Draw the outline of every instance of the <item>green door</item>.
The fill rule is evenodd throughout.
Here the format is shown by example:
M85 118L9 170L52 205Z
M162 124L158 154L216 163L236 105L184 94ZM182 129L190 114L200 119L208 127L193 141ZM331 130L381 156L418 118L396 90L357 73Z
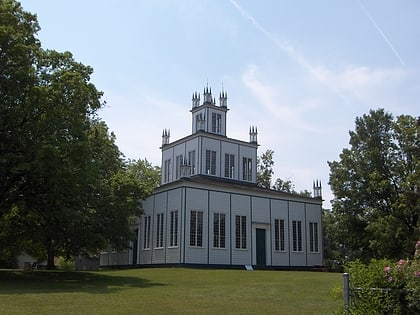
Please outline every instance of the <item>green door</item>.
M266 230L264 229L258 229L257 227L256 232L256 261L257 265L266 265L266 236L265 234Z

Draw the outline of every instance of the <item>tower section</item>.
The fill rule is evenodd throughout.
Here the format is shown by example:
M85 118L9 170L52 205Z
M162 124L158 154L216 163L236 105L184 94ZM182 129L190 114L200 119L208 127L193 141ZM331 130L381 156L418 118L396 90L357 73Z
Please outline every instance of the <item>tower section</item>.
M226 136L227 114L228 109L227 106L227 92L223 91L219 94L219 104L216 103L216 98L213 97L211 89L207 86L203 89L202 102L200 93L195 92L192 97L192 107L191 111L192 115L192 133L203 132Z

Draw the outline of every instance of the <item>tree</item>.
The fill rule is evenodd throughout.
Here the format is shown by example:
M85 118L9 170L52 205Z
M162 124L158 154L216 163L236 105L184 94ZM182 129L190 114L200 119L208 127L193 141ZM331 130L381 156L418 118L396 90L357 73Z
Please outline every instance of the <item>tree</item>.
M418 188L420 184L419 169L420 165L419 142L420 127L416 118L409 116L399 116L395 121L391 114L380 109L370 111L368 115L356 118L355 131L350 131L350 148L343 149L339 161L328 162L330 169L330 178L329 183L334 194L334 199L332 203L332 211L338 226L337 241L344 246L350 258L359 258L365 260L372 258L384 258L395 259L403 257L409 257L416 240L420 238L418 217L420 209L420 197Z
M265 188L270 189L271 187L271 181L274 173L273 169L274 163L273 156L275 151L268 149L257 159L257 184L262 187Z
M0 255L10 256L25 251L39 258L48 257L47 268L54 269L54 256L61 255L65 256L96 252L110 244L115 247L120 248L127 245L132 236L130 229L133 218L141 213L141 200L147 197L156 184L155 175L151 170L158 171L146 162L131 163L123 160L122 155L115 143L115 135L109 132L105 123L98 118L97 112L103 106L102 95L90 81L93 69L74 60L70 52L61 53L51 50L43 50L35 36L39 28L35 15L25 12L17 1L7 0L0 2L0 209Z
M296 193L294 189L295 189L295 186L290 179L282 180L281 178L277 178L273 187L273 189L286 192L292 193Z
M299 192L295 191L295 186L291 180L289 179L284 180L280 178L276 179L272 187L272 178L274 174L274 170L273 169L274 165L274 161L273 157L274 155L274 151L268 148L261 156L257 158L257 185L264 188L277 190L300 195L306 197L311 197L312 193L306 190Z

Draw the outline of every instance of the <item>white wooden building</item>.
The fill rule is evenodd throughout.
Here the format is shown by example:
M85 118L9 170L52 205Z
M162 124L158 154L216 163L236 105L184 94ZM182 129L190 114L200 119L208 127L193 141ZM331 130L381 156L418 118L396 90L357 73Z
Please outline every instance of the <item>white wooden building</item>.
M161 186L143 203L144 213L138 223L138 241L133 243L133 248L122 255L118 253L111 254L105 253L101 256L101 265L124 264L150 265L185 264L238 266L249 265L272 268L295 267L309 267L322 264L323 259L321 214L322 202L320 185L314 185L314 198L307 197L258 187L256 183L257 178L257 127L249 127L249 142L228 138L226 129L227 115L227 92L219 93L219 105L212 95L211 88L205 87L203 95L194 92L192 99L192 134L170 143L170 130L164 130L162 136L162 173Z

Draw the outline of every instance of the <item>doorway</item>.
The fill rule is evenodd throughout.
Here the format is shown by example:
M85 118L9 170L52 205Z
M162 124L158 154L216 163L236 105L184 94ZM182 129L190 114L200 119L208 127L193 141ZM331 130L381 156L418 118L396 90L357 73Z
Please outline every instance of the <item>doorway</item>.
M256 264L261 266L265 266L266 264L266 230L264 229L257 228L256 231Z

